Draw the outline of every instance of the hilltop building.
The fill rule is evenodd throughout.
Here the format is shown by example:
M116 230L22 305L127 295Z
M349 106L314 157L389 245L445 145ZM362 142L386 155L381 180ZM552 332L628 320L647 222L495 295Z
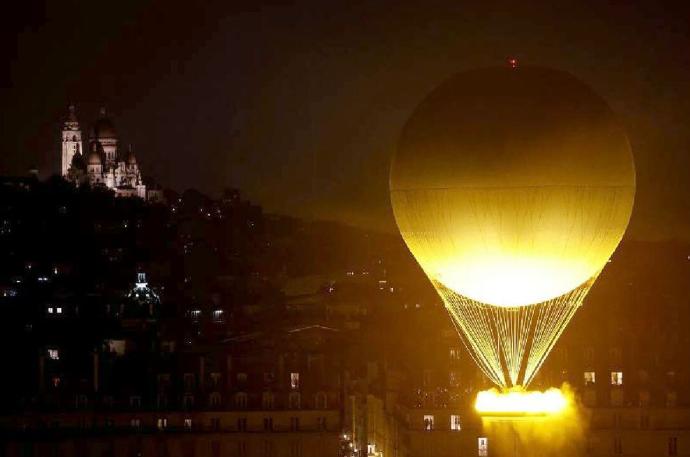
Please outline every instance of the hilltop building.
M62 129L61 174L65 178L76 185L87 184L95 187L102 186L114 191L117 197L137 197L147 200L161 200L162 192L145 184L135 155L131 145L125 150L119 146L118 136L111 119L107 116L105 108L101 108L99 117L91 128L86 149L82 127L76 116L75 106L71 105Z

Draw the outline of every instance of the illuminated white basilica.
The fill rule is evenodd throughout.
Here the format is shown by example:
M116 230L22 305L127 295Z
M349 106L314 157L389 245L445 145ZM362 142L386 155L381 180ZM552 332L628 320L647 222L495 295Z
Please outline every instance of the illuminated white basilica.
M74 105L71 105L62 129L62 144L61 173L63 177L77 185L88 184L94 187L103 186L114 191L117 196L128 197L136 196L148 200L157 199L159 191L148 190L144 182L131 146L125 151L118 147L118 138L112 122L107 116L105 109L101 108L99 117L92 127L88 141L88 149L84 149L84 139L81 127L77 118Z

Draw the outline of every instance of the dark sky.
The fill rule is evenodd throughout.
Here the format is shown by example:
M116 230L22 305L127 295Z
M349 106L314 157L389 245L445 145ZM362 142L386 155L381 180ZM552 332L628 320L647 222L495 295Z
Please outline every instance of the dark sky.
M213 194L225 186L235 186L270 210L333 219L374 228L393 228L387 190L388 162L404 120L428 91L455 71L504 62L508 56L517 56L523 64L538 64L570 71L605 97L628 125L638 168L638 197L629 236L640 239L690 237L690 7L659 2L605 1L543 2L390 2L384 1L218 2L54 0L46 3L14 2L14 12L5 4L2 18L1 125L0 174L21 174L36 164L44 175L59 168L59 127L69 101L76 102L81 122L93 121L101 104L107 105L124 144L133 143L146 174L177 190L192 186Z

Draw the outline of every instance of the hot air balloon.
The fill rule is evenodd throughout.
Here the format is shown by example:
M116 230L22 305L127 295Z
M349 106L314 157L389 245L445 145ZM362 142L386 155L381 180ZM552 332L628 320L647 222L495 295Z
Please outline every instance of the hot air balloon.
M631 216L635 191L634 162L625 129L605 101L579 80L565 72L545 68L524 66L477 69L457 74L432 91L415 110L404 127L390 170L390 194L394 215L402 237L443 300L455 326L477 364L494 383L501 387L528 386L621 240Z

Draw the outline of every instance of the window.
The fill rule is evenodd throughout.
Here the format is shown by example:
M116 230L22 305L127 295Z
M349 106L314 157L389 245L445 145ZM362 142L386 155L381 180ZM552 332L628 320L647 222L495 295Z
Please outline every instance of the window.
M54 313L54 309L52 306L47 308L47 312L48 314L52 314Z
M488 457L488 438L484 437L479 437L478 440L478 457Z
M462 429L461 425L460 416L458 415L451 415L450 418L450 429L454 431L459 431Z
M237 446L237 455L240 457L245 457L247 454L247 445L246 441L238 441Z
M247 425L247 418L245 417L241 417L237 419L237 427L238 431L246 431Z
M221 394L218 392L212 392L209 396L209 406L213 408L218 408L221 404Z
M197 322L200 320L201 316L201 310L199 309L192 309L190 312L190 317L192 320L193 321Z
M241 384L248 382L247 381L247 374L243 372L241 372L237 374L237 382Z
M141 420L138 418L132 418L130 421L130 426L134 429L139 429L141 426Z
M450 371L449 374L449 386L452 387L458 387L460 383L459 374L455 371Z
M224 319L224 311L222 310L213 310L212 313L212 321L215 323L222 323Z
M671 456L676 456L677 454L677 437L669 437L668 442L668 455Z
M299 392L291 392L288 397L289 407L291 409L299 409L301 405L300 406L301 401L300 394Z
M264 457L273 457L274 453L274 447L272 442L265 439L264 444Z
M263 392L262 395L262 405L263 409L273 409L274 405L274 394L271 392Z
M290 444L290 457L302 457L302 446L301 441L292 441Z
M291 417L290 420L290 427L291 431L298 431L300 427L299 418L297 417Z
M315 401L315 405L316 409L327 409L327 396L325 392L319 392L316 394Z
M59 350L55 348L51 348L53 349L48 349L48 355L49 359L54 360L59 360Z
M235 394L235 406L238 408L243 409L247 407L247 398L248 398L247 394L243 392L238 392L240 393Z
M584 383L586 386L589 385L594 385L596 382L596 373L593 371L587 371L585 372L584 373Z
M211 384L214 386L218 386L220 385L221 377L221 373L217 372L212 372L210 375L211 380Z
M327 430L327 421L326 417L318 417L317 419L317 423L318 429L323 431Z
M611 385L618 386L624 385L623 384L623 372L619 371L612 371L611 374Z
M183 406L185 409L189 409L193 408L194 404L194 395L190 394L185 394L183 397Z
M461 357L461 349L458 347L451 347L449 350L449 356L451 360L459 360Z
M63 310L63 308L61 307L56 307L56 313L58 314L62 314Z
M640 416L640 428L645 429L649 428L650 419L648 414L643 412Z
M299 389L300 385L300 380L299 373L297 372L294 372L290 373L290 385L293 390L295 390Z
M130 396L129 403L130 403L130 407L134 408L138 408L141 407L141 397L139 396Z
M424 430L427 431L432 431L434 427L434 416L432 415L424 415Z
M157 422L157 426L158 430L165 430L167 427L167 418L158 418Z
M368 444L367 447L367 455L375 455L376 453L376 448L375 444Z
M614 437L614 447L613 445L614 454L618 455L622 454L622 441L620 437Z
M190 418L185 418L184 421L184 426L185 430L191 430L192 428L192 419Z
M195 377L193 373L184 373L183 377L183 381L185 390L189 391L194 389L195 381Z
M265 431L272 431L273 429L273 418L271 417L265 417L263 421Z
M211 429L215 431L219 431L221 427L221 422L220 418L216 417L212 418L210 420Z

